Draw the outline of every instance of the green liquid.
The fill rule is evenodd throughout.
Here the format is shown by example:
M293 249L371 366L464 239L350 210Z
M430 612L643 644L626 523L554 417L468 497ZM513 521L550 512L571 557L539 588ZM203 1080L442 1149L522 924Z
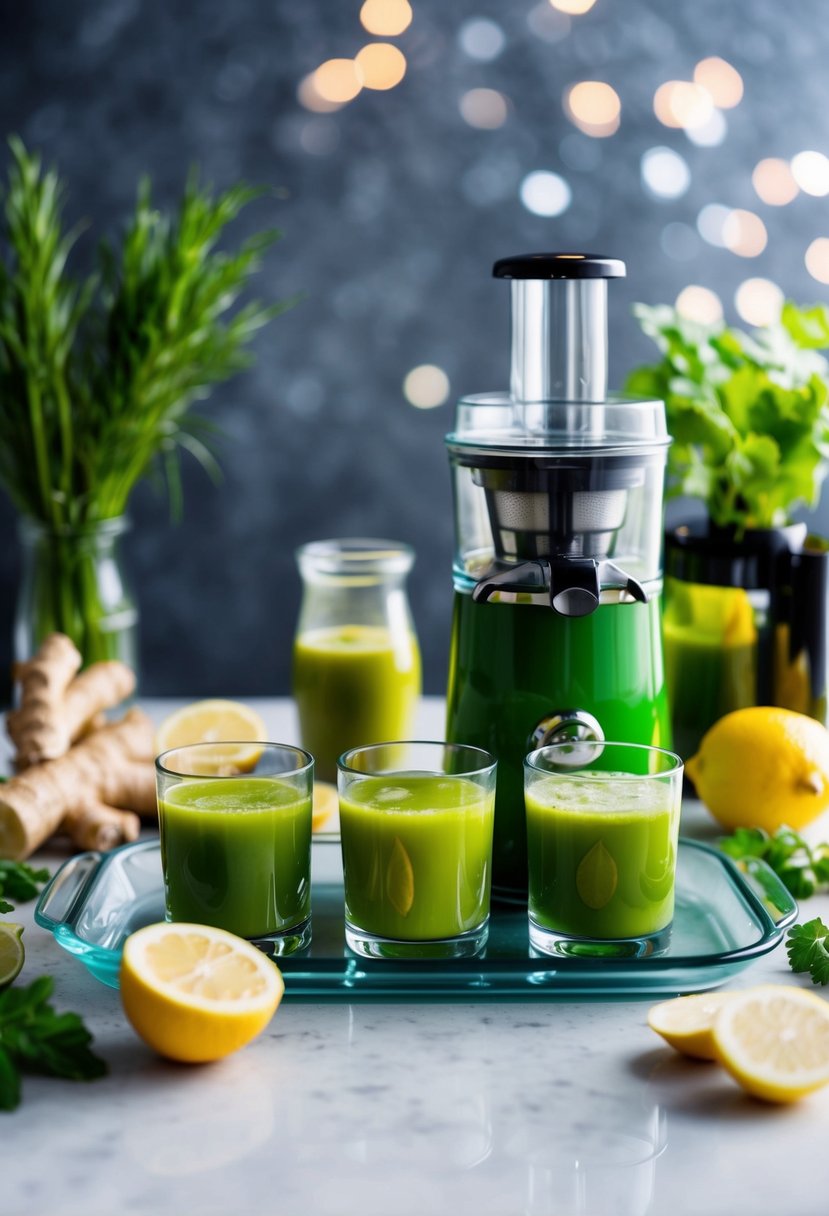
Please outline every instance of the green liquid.
M340 803L346 915L353 925L376 936L398 940L425 941L454 937L480 926L489 912L493 811L493 799L472 782L459 777L395 774L356 780Z
M251 777L185 782L169 788L159 804L162 854L168 913L172 921L189 921L220 927L247 939L275 934L302 923L310 914L311 799L299 797L291 784L276 779Z
M537 744L530 739L537 724L552 712L578 707L592 713L600 722L606 739L670 747L671 736L663 666L659 602L603 605L583 618L563 618L546 606L517 603L474 603L470 595L456 591L447 701L447 740L481 747L498 758L493 859L493 887L496 897L524 901L527 889L526 823L524 806L523 759Z
M344 751L354 747L410 737L420 689L421 673L419 651L415 637L409 633L398 643L386 628L372 626L350 625L313 631L299 635L294 644L293 691L298 708L303 746L315 756L315 773L321 780L336 781L336 761Z
M670 924L673 915L676 853L679 822L679 796L665 783L652 779L621 778L617 781L550 776L535 783L526 795L527 832L530 863L529 884L529 912L534 921L543 927L569 935L601 939L623 939L653 935Z

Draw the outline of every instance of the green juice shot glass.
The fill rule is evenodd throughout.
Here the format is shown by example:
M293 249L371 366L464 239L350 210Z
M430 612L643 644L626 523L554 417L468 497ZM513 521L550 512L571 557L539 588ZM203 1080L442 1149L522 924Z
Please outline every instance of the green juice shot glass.
M531 947L541 954L575 957L629 958L661 954L668 950L673 913L683 765L678 755L655 747L623 743L575 741L549 745L530 753L524 763L529 881L529 936Z
M156 769L161 849L167 920L217 926L252 941L272 956L282 956L304 948L311 940L310 901L310 864L312 823L313 757L301 749L278 743L205 743L171 749L156 758Z
M337 766L344 882L347 944L355 953L374 958L415 959L450 959L474 956L483 950L488 936L496 763L489 753L472 747L434 742L394 742L356 748L343 754Z

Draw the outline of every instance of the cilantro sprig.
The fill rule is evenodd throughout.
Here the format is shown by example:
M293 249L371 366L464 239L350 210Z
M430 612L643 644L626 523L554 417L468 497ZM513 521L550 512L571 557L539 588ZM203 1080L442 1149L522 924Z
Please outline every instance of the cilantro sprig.
M794 926L788 931L786 948L791 968L795 972L808 972L814 984L826 985L829 981L829 929L819 917L803 924Z
M7 913L13 910L13 905L2 897L6 895L19 902L27 902L37 896L43 883L49 879L49 872L46 868L35 869L26 863L0 859L0 913Z
M719 846L728 855L740 863L756 857L765 861L781 880L795 899L800 900L829 889L829 842L812 846L794 830L784 825L772 835L760 828L738 828L733 835L719 839Z
M33 1072L75 1080L93 1080L107 1073L107 1064L90 1050L92 1037L77 1013L57 1013L49 1001L53 988L52 977L40 977L27 986L9 987L0 993L0 1111L11 1111L19 1105L21 1094L21 1073Z

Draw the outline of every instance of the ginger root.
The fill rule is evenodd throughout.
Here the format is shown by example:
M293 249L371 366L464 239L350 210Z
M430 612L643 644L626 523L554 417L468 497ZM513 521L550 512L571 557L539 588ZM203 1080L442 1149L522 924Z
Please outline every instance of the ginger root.
M98 830L107 843L96 847L108 847L136 837L139 825L136 816L113 810L118 807L152 813L155 809L154 769L150 762L153 752L153 724L147 715L134 707L119 721L92 732L60 756L23 770L0 787L0 856L21 860L31 854L64 824L75 842L85 848Z
M15 675L21 686L20 706L6 715L7 730L16 750L16 766L19 771L65 755L74 741L96 723L101 712L118 704L133 692L136 678L129 667L116 660L97 662L79 675L81 656L69 637L54 632L45 639L34 658L15 667Z

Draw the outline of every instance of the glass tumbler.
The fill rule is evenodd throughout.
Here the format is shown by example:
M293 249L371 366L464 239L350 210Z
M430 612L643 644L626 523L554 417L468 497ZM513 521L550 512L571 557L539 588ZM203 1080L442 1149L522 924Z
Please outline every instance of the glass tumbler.
M472 747L434 742L393 742L353 749L342 756L337 769L344 878L347 945L356 953L379 958L459 958L477 954L485 945L488 933L496 763L489 753Z
M302 948L310 942L310 864L312 821L313 757L301 749L274 743L204 743L171 749L157 757L156 768L162 863L168 920L216 926L253 941L271 955L284 955Z
M531 945L542 953L576 956L636 957L664 952L668 948L673 912L683 766L681 759L671 752L642 744L579 742L553 744L530 753L524 761L529 880L529 935Z

